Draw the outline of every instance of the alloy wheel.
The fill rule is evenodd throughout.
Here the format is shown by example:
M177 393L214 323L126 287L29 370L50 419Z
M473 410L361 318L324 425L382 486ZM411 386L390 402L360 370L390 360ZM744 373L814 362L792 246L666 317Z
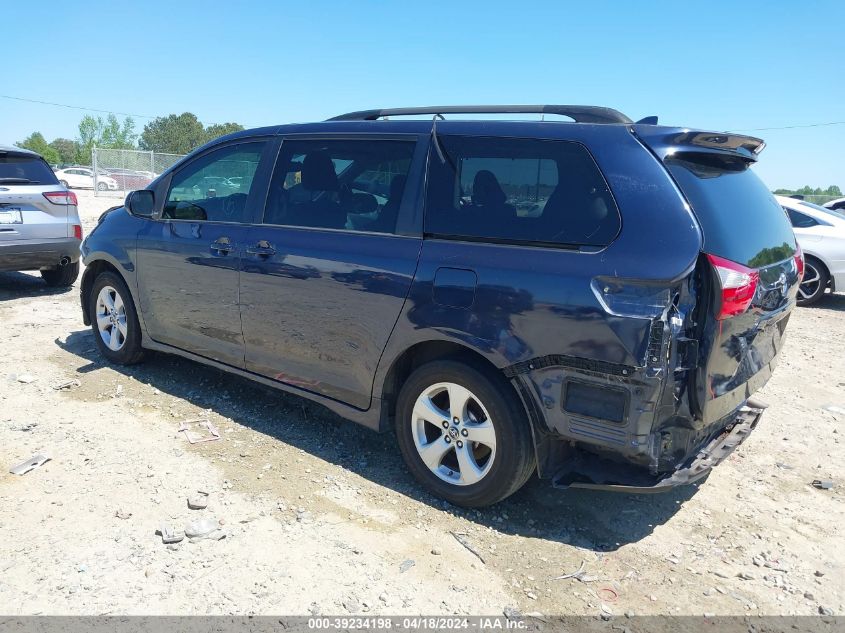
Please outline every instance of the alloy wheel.
M478 483L489 473L494 461L496 450L496 435L493 421L482 403L472 392L458 384L449 381L435 384L424 390L416 400L410 421L415 447L424 464L440 479L451 484L462 486Z
M127 321L125 305L119 293L111 286L106 285L100 291L97 297L95 315L97 327L105 345L112 351L119 351L125 345L127 334Z
M818 294L821 281L821 276L819 270L808 260L805 264L804 276L799 287L798 292L801 299L805 300L810 299Z

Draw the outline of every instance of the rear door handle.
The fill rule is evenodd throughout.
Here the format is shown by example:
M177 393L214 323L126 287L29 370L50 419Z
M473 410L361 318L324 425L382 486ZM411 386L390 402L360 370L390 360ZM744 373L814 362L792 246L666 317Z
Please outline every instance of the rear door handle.
M246 252L251 255L264 258L272 256L276 253L276 249L266 240L260 240L254 245L247 247Z
M226 255L235 249L229 237L219 237L216 241L212 242L210 246L211 250L216 252L222 255Z

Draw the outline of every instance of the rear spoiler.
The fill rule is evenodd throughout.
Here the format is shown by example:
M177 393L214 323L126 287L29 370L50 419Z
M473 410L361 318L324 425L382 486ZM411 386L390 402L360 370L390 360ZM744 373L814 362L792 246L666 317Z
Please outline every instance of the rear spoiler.
M730 154L751 162L756 162L758 156L766 146L765 142L759 138L727 132L694 131L682 128L670 128L636 124L631 126L634 133L656 153L662 158L677 152L710 153Z

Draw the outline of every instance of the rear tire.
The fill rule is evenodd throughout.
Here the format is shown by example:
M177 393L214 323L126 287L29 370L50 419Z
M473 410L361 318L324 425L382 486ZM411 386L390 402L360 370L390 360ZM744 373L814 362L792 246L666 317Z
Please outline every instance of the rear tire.
M454 360L442 360L428 363L415 370L406 381L399 394L396 416L396 432L400 451L411 473L430 492L458 506L479 507L491 505L513 494L527 482L536 468L531 431L523 407L505 379L494 372Z
M42 277L48 286L53 287L68 287L72 286L78 277L79 273L79 262L74 262L66 265L40 271Z
M824 264L814 257L807 257L805 261L805 272L797 296L797 304L800 306L809 306L818 302L824 295L830 280L829 274Z
M96 344L101 354L110 362L122 365L130 365L142 361L146 353L141 346L141 332L136 310L130 293L122 278L113 272L102 272L94 279L88 299L88 308Z

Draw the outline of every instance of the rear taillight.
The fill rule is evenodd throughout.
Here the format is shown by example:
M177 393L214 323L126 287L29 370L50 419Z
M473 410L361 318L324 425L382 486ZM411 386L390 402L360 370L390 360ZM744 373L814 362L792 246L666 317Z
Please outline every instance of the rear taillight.
M802 249L799 246L796 241L796 251L794 257L795 262L797 270L799 282L803 278L805 267L805 261Z
M759 280L759 273L755 270L715 255L707 254L707 258L718 275L721 292L721 306L716 316L719 320L744 313L750 306L756 291Z
M75 239L82 240L83 238L83 234L81 225L74 225L72 226L73 230L73 235Z
M55 204L60 205L78 205L76 194L68 190L64 191L47 192L43 194L46 199Z

